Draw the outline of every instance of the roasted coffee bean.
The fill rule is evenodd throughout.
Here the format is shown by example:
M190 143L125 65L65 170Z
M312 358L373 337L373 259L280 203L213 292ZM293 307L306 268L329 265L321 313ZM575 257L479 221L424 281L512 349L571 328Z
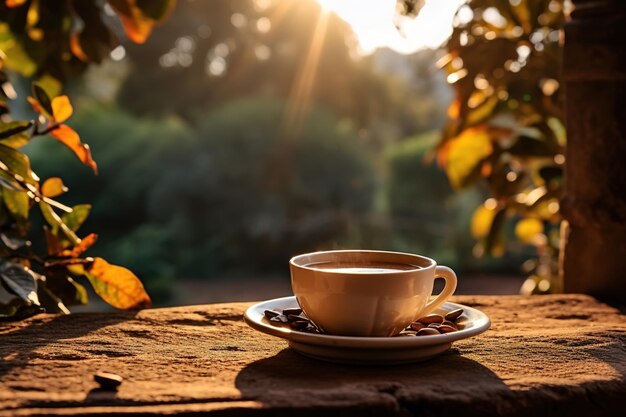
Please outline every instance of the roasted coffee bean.
M455 327L447 325L441 324L443 325L438 326L437 330L441 333L446 333L455 332L457 329Z
M290 322L299 321L303 321L310 322L310 318L309 320L307 317L300 315L287 315L287 320Z
M287 315L285 316L293 315L297 316L301 315L302 311L302 309L298 308L287 308L282 311L282 314Z
M450 326L452 327L456 330L458 330L458 328L456 324L450 321L446 320L441 324L444 325Z
M428 325L427 328L435 328L435 329L441 326L441 324L437 323L432 323Z
M416 332L414 331L403 331L398 334L394 336L399 337L414 337L416 336Z
M435 314L429 314L429 315L418 318L417 321L422 323L426 325L434 323L441 324L444 320L444 319L441 315Z
M417 331L416 335L419 336L434 335L438 335L440 334L438 330L434 328L424 328Z
M303 330L309 327L309 321L299 320L297 321L290 322L290 325L293 329L298 330Z
M281 315L276 316L271 318L270 321L272 322L284 324L284 323L288 323L288 321L287 317L281 314Z
M94 375L94 380L99 384L101 389L105 390L114 391L120 386L123 380L121 376L108 372L99 372Z
M417 321L412 323L409 326L409 328L415 331L417 331L421 329L427 327L424 324Z
M281 314L280 312L273 310L265 310L264 312L264 316L268 319L270 319L277 316Z
M451 321L454 322L463 314L463 309L457 309L447 313L445 316L445 320Z

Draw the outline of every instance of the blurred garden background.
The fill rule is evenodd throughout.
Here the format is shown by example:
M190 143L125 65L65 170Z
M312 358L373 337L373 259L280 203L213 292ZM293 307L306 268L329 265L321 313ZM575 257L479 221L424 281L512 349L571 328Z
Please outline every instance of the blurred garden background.
M463 0L430 0L417 19L397 12L395 0L375 2L378 6L365 8L367 2L316 0L179 0L171 15L142 46L124 40L100 64L91 66L83 77L65 85L75 107L72 126L90 146L100 172L95 177L68 150L47 137L30 143L24 148L40 178L60 176L72 192L57 198L69 206L88 202L94 206L84 229L98 233L97 252L111 262L128 267L140 277L156 305L165 305L258 299L289 294L288 259L295 254L322 249L365 248L412 252L426 255L458 271L462 291L476 293L516 293L525 279L522 263L536 255L533 246L516 240L497 256L483 256L471 231L472 216L490 194L484 185L454 192L435 155L453 98L450 75L439 68L454 21L464 17L455 13ZM18 93L29 95L30 83L15 81ZM16 115L29 111L25 107L12 110ZM513 235L513 225L503 233Z

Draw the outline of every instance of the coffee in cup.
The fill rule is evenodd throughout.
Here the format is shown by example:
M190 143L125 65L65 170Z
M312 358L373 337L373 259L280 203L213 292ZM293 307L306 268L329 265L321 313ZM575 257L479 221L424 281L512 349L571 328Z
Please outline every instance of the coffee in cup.
M455 292L457 281L456 275L450 268L439 266L430 258L406 253L365 250L337 250L299 255L290 260L291 282L293 291L303 311L324 333L349 336L391 336L398 333L414 320L431 312L445 302ZM446 283L441 293L430 301L435 278L443 278Z

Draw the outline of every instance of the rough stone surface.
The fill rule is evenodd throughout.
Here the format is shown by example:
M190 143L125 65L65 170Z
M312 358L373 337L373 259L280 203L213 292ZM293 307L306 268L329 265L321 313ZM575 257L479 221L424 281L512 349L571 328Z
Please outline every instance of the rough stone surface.
M249 303L192 306L107 314L41 315L19 323L0 323L0 416L39 415L164 415L317 415L484 416L595 416L622 415L626 394L626 317L617 310L583 295L527 296L457 296L456 301L479 308L492 318L492 329L483 335L455 343L447 354L431 361L407 366L363 367L328 364L303 357L288 349L285 341L253 331L242 322L242 313ZM99 391L92 375L99 371L110 371L125 378L117 392Z

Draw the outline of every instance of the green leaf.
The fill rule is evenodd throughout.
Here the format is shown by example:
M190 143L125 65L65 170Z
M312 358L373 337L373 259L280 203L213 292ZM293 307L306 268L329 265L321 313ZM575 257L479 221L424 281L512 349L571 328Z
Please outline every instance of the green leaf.
M33 95L42 108L47 114L47 116L52 116L53 112L51 100L44 88L37 83L33 83L32 89Z
M37 293L37 281L33 273L27 268L21 265L9 262L5 262L0 267L0 279L5 289L25 301L36 305L40 305L39 299Z
M37 64L36 62L26 50L20 41L15 36L7 23L2 22L0 25L0 51L4 52L6 57L4 61L6 67L15 71L26 77L32 76L37 71Z
M28 215L30 206L30 201L26 191L14 191L9 189L5 189L2 194L4 203L8 210L14 218L20 221L25 221L28 219Z
M153 19L159 21L165 18L168 14L175 4L175 0L136 0L137 7L141 10L144 15Z
M17 182L15 180L12 176L3 171L0 170L0 187L7 188L5 189L16 191L22 191L24 190L22 186Z
M12 121L10 122L0 122L0 139L5 139L25 131L29 129L32 125L32 123L28 121Z
M79 243L80 239L69 226L65 224L61 217L53 210L51 206L43 201L42 200L39 204L41 212L44 218L52 228L52 234L57 234L59 228L70 241L73 246Z
M0 144L0 169L6 172L7 167L10 173L19 175L23 180L32 184L36 184L37 182L31 170L29 158L23 153L3 144Z
M64 214L62 217L62 221L66 224L69 229L75 232L79 229L88 217L90 213L92 206L89 204L80 204L82 205L77 205L72 208L72 212Z
M62 90L62 83L56 78L49 74L45 74L37 79L37 84L47 93L48 97L55 97L61 94Z

